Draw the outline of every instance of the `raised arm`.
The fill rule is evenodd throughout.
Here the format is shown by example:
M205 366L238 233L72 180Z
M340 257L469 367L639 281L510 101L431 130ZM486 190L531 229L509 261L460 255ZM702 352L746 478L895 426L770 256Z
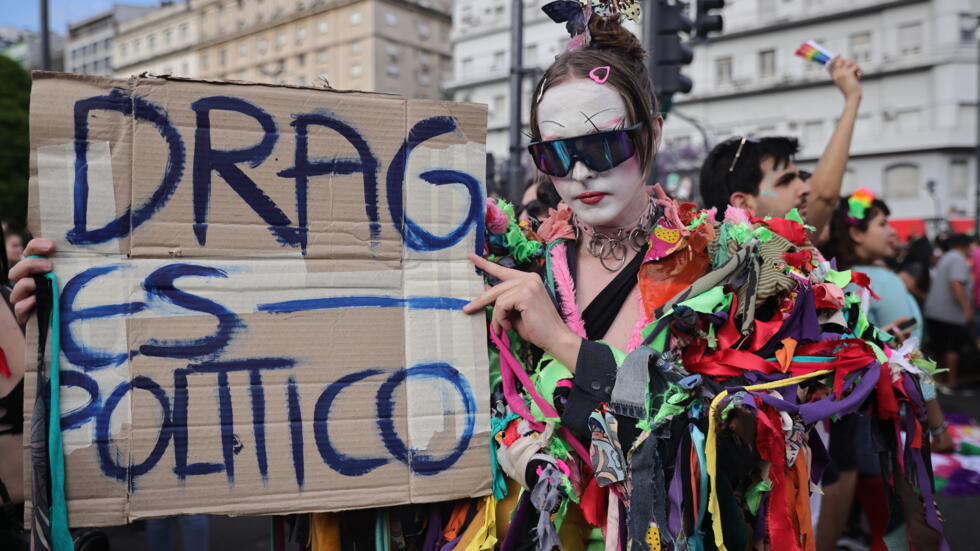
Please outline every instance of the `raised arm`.
M828 224L839 197L843 178L849 157L849 150L862 94L862 90L860 82L861 70L856 62L836 56L830 64L829 69L835 84L844 96L844 108L832 135L809 180L811 187L808 210L808 223L815 228L811 235L816 239L820 235L823 228Z

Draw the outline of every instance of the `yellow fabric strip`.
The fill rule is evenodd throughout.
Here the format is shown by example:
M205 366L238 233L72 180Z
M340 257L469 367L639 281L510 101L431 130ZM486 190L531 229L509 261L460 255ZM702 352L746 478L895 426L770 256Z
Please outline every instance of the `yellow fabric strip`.
M708 501L708 510L711 514L714 539L719 551L727 551L724 542L719 503L716 489L717 449L716 427L717 407L728 395L728 391L724 390L712 400L709 411L709 427L705 449L708 473L710 481L710 489ZM806 380L829 374L834 370L820 370L808 374L777 381L744 387L746 391L753 391L766 390L790 386Z

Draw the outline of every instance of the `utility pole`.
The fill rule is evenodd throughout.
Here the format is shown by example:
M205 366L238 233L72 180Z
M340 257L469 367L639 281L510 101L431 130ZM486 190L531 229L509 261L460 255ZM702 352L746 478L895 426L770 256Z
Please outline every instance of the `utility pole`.
M651 78L656 72L657 62L656 42L657 32L656 22L659 16L659 9L661 0L646 0L642 13L641 30L647 52L646 65ZM659 174L658 171L656 155L651 163L647 180L647 185L652 186L658 183Z
M980 236L980 40L977 40L977 86L976 98L977 102L976 106L977 116L977 133L976 137L977 141L975 149L975 192L974 235ZM980 34L980 15L977 15L977 26L975 30L975 40Z
M522 153L522 102L523 92L522 87L524 71L523 66L523 0L512 0L510 91L510 118L509 139L510 143L506 186L504 195L509 201L516 202L520 197L521 187L523 180L523 169L521 161Z
M43 70L51 70L51 59L50 52L49 29L48 0L40 0L40 7L41 47L41 66Z

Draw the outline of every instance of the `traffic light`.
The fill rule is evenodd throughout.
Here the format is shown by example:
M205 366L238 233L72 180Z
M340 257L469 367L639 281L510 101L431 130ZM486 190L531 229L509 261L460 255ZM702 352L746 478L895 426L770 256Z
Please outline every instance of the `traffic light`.
M693 61L693 51L690 45L682 41L681 33L690 34L694 28L691 20L684 12L685 5L674 3L668 3L662 0L655 0L651 2L656 9L654 14L655 40L653 47L654 64L652 76L657 94L662 100L666 100L676 93L689 93L693 86L692 80L681 73L681 68Z
M710 12L723 9L726 4L725 0L696 0L696 19L694 25L694 35L698 38L706 38L709 33L714 32L719 32L723 30L723 19L721 14Z

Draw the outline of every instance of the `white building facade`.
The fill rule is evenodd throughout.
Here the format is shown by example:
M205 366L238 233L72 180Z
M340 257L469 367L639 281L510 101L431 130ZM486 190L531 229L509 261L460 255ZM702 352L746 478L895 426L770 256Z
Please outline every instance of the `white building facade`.
M65 60L65 68L68 72L109 76L112 72L112 44L117 24L152 11L154 7L122 4L117 4L111 9L69 25L69 39L66 47Z
M196 48L201 39L201 26L196 2L186 1L164 4L157 9L118 25L113 44L113 75L123 78L139 73L168 74L193 78L199 76L198 59Z
M489 109L487 141L487 152L492 153L499 163L509 156L510 87L511 45L511 0L457 0L454 6L452 35L453 49L453 77L443 84L455 101L466 101L486 104ZM525 68L540 71L525 76L522 115L523 126L528 125L530 96L538 77L564 49L569 37L562 24L556 24L541 11L540 6L551 0L526 0L524 16L524 48L523 63Z
M713 144L732 136L786 135L799 138L803 147L798 159L800 167L812 169L830 137L843 106L843 99L824 68L793 55L798 46L808 38L820 42L830 51L856 59L863 66L863 96L842 193L867 186L890 205L893 219L973 216L976 174L975 153L978 128L977 17L980 7L978 0L739 0L724 9L725 33L696 48L694 63L684 71L695 81L693 93L675 97L675 111L700 123ZM679 116L669 116L665 131L666 148L702 147L703 135Z

